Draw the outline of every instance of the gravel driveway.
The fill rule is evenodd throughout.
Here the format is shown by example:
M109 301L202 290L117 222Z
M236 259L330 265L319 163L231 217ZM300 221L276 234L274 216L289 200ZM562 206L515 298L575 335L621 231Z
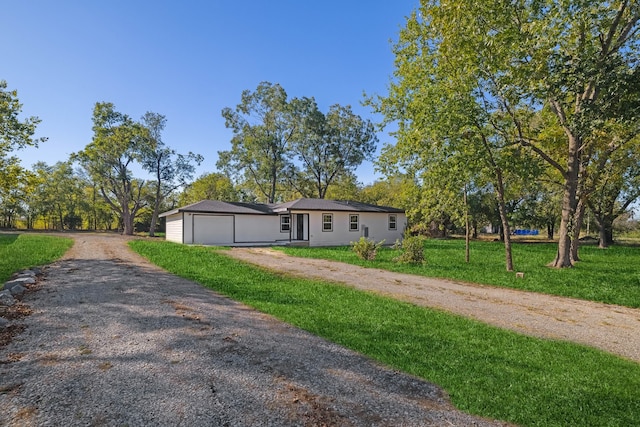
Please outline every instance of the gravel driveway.
M234 257L260 266L295 275L325 279L410 302L419 305L441 309L482 321L486 323L536 337L567 340L591 346L640 362L640 310L626 307L496 287L450 281L397 273L371 268L363 268L347 264L316 259L289 257L281 252L266 248L235 248L228 253Z
M418 379L383 367L362 356L283 323L155 267L129 250L124 237L104 234L77 234L75 245L64 258L47 268L39 291L27 294L23 301L33 309L33 314L19 321L27 328L9 344L0 348L0 425L17 426L328 426L492 426L505 424L475 417L454 410L442 389Z

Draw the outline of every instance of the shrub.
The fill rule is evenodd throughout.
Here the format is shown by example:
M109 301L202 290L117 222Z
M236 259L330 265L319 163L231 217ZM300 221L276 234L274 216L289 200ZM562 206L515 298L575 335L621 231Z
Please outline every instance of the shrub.
M402 242L400 248L401 252L400 256L399 256L394 259L396 262L407 263L425 263L424 244L425 238L422 236L406 236Z
M368 239L364 237L360 237L360 239L356 242L351 242L352 249L358 256L360 258L364 260L374 260L376 256L377 251L384 244L384 240L377 243L373 240Z

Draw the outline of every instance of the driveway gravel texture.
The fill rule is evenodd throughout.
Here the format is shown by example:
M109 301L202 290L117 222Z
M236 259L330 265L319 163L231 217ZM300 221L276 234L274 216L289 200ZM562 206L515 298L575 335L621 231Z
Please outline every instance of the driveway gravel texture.
M432 384L387 368L349 350L309 334L152 265L126 247L127 238L119 235L81 233L65 235L75 238L75 245L62 259L45 268L39 283L24 295L22 303L33 313L10 323L21 330L9 343L0 347L0 426L501 426L508 424L472 416L454 409L444 391Z

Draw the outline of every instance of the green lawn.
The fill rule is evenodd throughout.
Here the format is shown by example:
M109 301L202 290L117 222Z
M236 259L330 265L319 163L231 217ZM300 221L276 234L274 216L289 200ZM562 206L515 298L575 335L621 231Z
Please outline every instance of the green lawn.
M334 284L290 277L266 271L226 257L218 249L152 241L130 241L130 246L140 254L169 271L197 282L306 330L371 357L387 365L431 381L446 389L456 406L462 410L527 426L623 426L640 425L640 365L584 346L527 337L460 317L416 306Z
M390 248L382 248L374 262L360 260L349 247L317 248L294 247L278 248L289 255L336 260L357 265L432 277L436 277L526 290L640 308L640 247L616 246L603 250L593 246L583 246L580 253L582 261L570 269L553 269L546 266L554 258L557 245L549 243L513 243L514 270L525 273L524 279L516 278L514 273L505 272L504 247L501 242L472 241L470 247L471 255L469 264L464 263L464 240L430 240L425 241L427 263L423 265L409 265L392 262L399 252Z
M11 233L13 234L0 234L0 283L7 281L14 272L31 267L46 265L59 258L74 244L72 239L44 235Z

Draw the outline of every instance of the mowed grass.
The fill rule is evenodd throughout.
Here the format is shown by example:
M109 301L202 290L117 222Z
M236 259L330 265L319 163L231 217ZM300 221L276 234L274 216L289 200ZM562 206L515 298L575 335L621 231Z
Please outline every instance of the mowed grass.
M11 233L13 234L0 234L0 283L3 283L9 279L12 274L20 270L36 266L46 265L59 258L73 245L73 239L44 235Z
M130 245L134 250L168 271L195 281L264 312L375 359L393 368L412 374L439 385L446 390L457 407L471 413L512 422L525 426L623 426L640 425L640 365L593 349L568 343L531 338L442 312L420 307L334 284L285 276L254 267L227 257L218 249L152 241L131 241Z
M446 240L430 239L425 242L426 265L400 264L392 260L399 255L399 251L389 248L380 249L375 261L363 261L348 247L315 248L303 247L289 247L277 248L290 255L335 260L362 266L412 274L506 287L640 308L640 247L616 246L603 250L591 245L583 245L580 251L581 261L572 269L554 269L547 266L555 257L557 245L550 243L513 243L513 254L515 271L524 272L524 278L516 278L515 272L506 272L504 246L501 242L472 241L470 245L470 264L464 262L464 240Z

